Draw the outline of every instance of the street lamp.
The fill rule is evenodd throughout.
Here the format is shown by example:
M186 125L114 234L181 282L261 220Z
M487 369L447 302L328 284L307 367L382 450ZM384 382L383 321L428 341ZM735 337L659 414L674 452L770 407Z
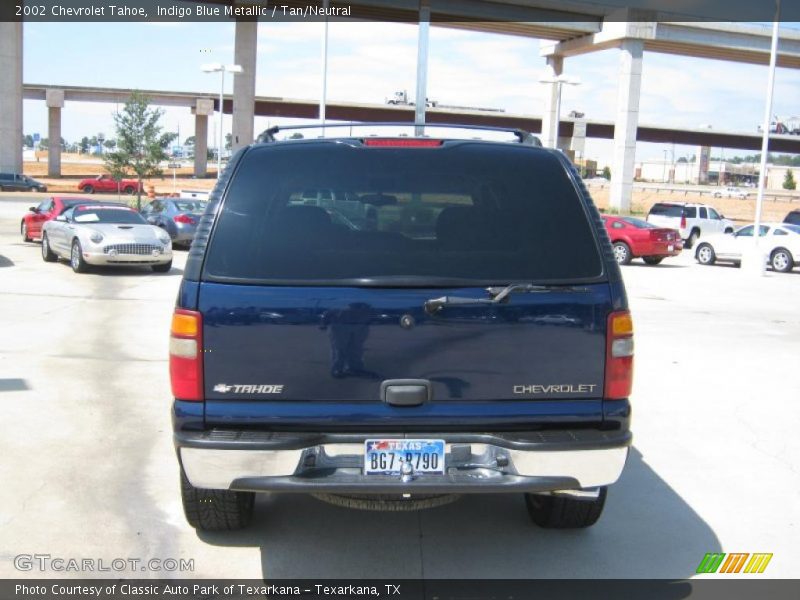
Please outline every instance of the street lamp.
M553 136L555 147L558 148L558 142L560 118L561 96L563 84L576 86L581 84L580 78L572 78L562 75L560 75L555 77L545 76L539 79L539 83L551 84L555 84L557 88L555 114L554 136Z
M201 66L202 71L208 73L220 72L221 76L221 84L219 100L219 136L217 158L217 178L219 179L221 172L221 156L223 145L224 130L223 129L223 122L224 114L223 109L225 77L225 72L236 74L241 73L243 69L240 65L224 65L220 63L209 63Z

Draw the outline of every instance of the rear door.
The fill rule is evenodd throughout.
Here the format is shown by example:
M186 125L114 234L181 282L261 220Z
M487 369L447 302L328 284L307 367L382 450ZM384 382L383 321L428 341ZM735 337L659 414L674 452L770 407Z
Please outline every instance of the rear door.
M246 153L228 190L206 254L198 307L203 314L204 374L208 421L259 424L284 414L282 423L303 422L302 413L312 403L328 403L341 421L356 423L379 418L384 381L417 379L430 387L431 401L422 406L402 409L406 419L447 414L447 406L458 406L458 418L490 409L496 417L499 403L532 402L543 418L560 412L551 402L582 402L586 411L600 415L604 367L606 318L613 304L595 232L585 207L560 160L548 151L527 147L457 142L429 148L397 148L325 143L257 147ZM344 192L326 208L296 203L306 189L335 189ZM500 288L516 281L544 286L533 293L512 293L505 303L488 303ZM451 298L432 311L430 300Z

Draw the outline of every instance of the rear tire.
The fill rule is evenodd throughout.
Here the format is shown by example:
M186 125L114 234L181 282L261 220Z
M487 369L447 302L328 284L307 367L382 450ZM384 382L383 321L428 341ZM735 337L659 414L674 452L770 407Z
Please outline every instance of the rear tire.
M602 487L597 498L593 500L577 500L572 498L555 496L531 494L525 494L526 505L530 517L534 523L540 527L550 529L572 529L589 527L595 524L602 513L607 493L607 487Z
M613 244L612 248L616 262L621 265L626 265L630 263L632 259L631 251L629 246L624 242L618 241Z
M790 251L782 247L774 249L770 257L770 264L775 271L784 273L792 271L794 264L794 260Z
M135 188L131 186L128 186L123 189L123 192L128 195L133 195L135 192Z
M50 250L49 241L46 233L43 233L42 240L41 253L42 251L42 257L45 262L55 262L57 259L57 255Z
M151 265L151 269L155 272L160 273L165 273L170 271L172 267L172 261L164 264Z
M23 222L22 220L21 227L21 235L24 243L25 242L31 242L32 238L28 235L28 230L27 225L24 220Z
M657 265L661 263L663 259L663 257L643 257L644 262L649 265Z
M95 191L93 186L91 185L85 185L82 191L87 194L93 194Z
M705 243L700 245L697 249L696 254L696 259L700 264L708 266L712 265L716 262L716 258L715 253L713 247L709 244Z
M251 520L254 509L255 494L251 492L236 492L228 490L213 490L194 487L190 482L181 467L181 494L184 513L189 524L196 529L204 531L229 531L241 529L247 526Z

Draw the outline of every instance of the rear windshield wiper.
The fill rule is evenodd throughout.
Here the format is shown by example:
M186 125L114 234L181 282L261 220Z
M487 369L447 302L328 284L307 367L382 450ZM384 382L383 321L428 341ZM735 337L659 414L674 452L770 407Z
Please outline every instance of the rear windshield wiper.
M473 298L458 296L444 296L427 300L424 304L424 311L430 315L436 315L444 306L453 305L499 304L507 301L511 294L519 292L526 293L545 293L554 291L565 292L587 292L588 288L584 287L567 285L547 285L524 283L512 283L504 287L489 287L485 289L490 298Z

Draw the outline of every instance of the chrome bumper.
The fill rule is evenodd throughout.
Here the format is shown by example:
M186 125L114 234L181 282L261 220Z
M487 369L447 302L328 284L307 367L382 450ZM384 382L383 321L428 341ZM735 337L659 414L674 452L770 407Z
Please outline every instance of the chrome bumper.
M95 265L152 265L165 264L171 261L173 257L171 249L154 256L150 254L143 255L123 254L112 255L101 252L83 252L84 259L88 264Z
M478 493L515 491L540 492L589 489L612 484L618 479L626 462L631 436L627 431L614 439L604 439L602 443L576 443L573 449L562 444L524 443L496 436L459 434L456 441L450 441L447 434L418 434L414 437L446 440L446 470L444 475L420 475L404 483L399 476L363 475L364 442L344 442L327 441L302 447L267 449L252 447L258 444L240 442L241 448L226 447L226 443L205 443L184 445L176 438L180 459L188 479L195 487L244 491L334 492L345 493ZM407 435L381 435L361 437L397 438L412 437Z

